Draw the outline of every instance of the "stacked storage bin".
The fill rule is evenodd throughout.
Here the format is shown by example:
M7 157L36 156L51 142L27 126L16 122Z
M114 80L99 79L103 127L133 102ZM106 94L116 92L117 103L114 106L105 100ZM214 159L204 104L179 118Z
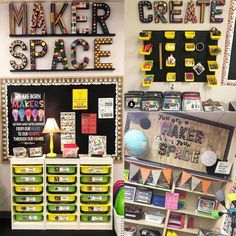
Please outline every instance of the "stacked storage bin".
M77 181L77 165L70 165L62 164L58 165L52 164L46 164L47 186L47 198L46 196L47 202L47 222L58 222L62 223L77 222Z
M17 223L30 222L31 225L33 225L33 222L43 222L43 164L34 164L30 165L22 164L12 164L13 196L12 202L13 212L13 222Z
M80 209L81 223L86 222L91 224L94 223L106 223L111 221L111 202L112 196L111 189L112 191L111 172L111 165L82 165L81 163L80 170Z

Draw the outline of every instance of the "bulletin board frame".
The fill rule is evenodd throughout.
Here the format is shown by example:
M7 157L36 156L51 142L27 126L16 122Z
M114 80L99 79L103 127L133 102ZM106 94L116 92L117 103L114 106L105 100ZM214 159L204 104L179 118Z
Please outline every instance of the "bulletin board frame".
M116 93L114 102L115 106L115 152L112 156L115 162L122 162L122 154L123 150L122 145L122 120L123 116L122 109L123 100L122 96L123 86L122 84L123 78L118 76L110 76L104 77L69 77L47 78L21 78L17 79L15 78L3 79L0 81L1 89L1 126L2 156L2 161L6 161L10 158L9 149L9 133L8 102L8 89L11 86L58 86L69 86L73 85L77 86L82 85L82 86L93 85L115 85L115 93Z

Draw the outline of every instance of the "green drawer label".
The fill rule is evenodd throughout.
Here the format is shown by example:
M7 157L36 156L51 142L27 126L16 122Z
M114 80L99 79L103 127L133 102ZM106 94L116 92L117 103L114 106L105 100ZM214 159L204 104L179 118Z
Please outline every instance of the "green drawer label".
M102 191L102 187L98 186L93 186L92 189L92 191Z
M89 212L90 211L94 211L98 212L103 211L103 207L95 206L97 207L88 207Z
M22 211L36 211L36 207L32 206L29 206L25 207L21 207Z
M21 177L21 181L28 182L35 182L36 181L36 177Z
M69 217L67 216L57 216L56 215L55 220L60 221L68 221Z
M103 217L101 216L91 216L91 221L103 221Z
M63 186L61 187L54 187L54 191L67 192L69 191L69 187L65 187Z
M55 209L59 211L67 211L71 208L68 206L56 206Z
M36 197L24 197L26 198L22 198L21 201L31 202L35 202L36 201Z
M27 167L29 168L22 168L20 169L22 173L23 172L27 173L30 172L35 172L35 168L31 167Z
M89 200L94 201L101 201L102 200L102 196L89 196Z
M69 201L70 197L69 199L69 196L62 196L58 197L59 200L64 201ZM57 198L56 196L55 198Z
M59 182L68 182L69 181L69 177L61 176L63 177L59 177ZM55 177L55 179L56 179L56 178Z
M59 170L59 172L65 172L63 173L67 172L65 173L69 172L70 169L67 167L60 167Z
M92 177L92 182L102 182L103 178L101 177Z
M89 173L103 173L103 168L93 168L89 167L88 170Z
M35 187L33 186L27 187L29 186L25 187L21 187L21 191L28 192L35 191Z

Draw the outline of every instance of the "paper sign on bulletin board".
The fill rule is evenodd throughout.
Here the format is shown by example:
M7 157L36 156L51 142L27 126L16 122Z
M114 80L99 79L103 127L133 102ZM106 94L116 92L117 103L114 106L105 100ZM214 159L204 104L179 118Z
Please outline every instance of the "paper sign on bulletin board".
M86 89L73 89L73 99L72 103L73 110L87 110L88 108L88 90Z
M230 162L225 162L219 161L217 164L217 166L215 172L216 173L218 174L229 175L232 167L232 164L234 163Z
M84 134L96 134L97 132L97 114L95 113L82 113L81 116L81 133Z

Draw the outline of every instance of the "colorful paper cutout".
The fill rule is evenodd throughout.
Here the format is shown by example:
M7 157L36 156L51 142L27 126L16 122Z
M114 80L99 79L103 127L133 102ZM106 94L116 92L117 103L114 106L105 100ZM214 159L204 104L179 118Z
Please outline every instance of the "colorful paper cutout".
M168 184L172 183L171 182L172 174L172 169L168 169L170 168L166 169L163 169L162 172Z
M187 182L192 176L191 174L184 171L183 172L181 178L180 186L181 186Z
M140 167L131 163L130 164L130 171L129 180L133 180L131 179L137 174L140 169Z
M150 174L151 170L147 168L142 167L140 168L143 185L145 183Z
M207 194L210 187L212 183L213 182L205 179L202 179L202 192L205 194Z
M153 179L152 183L155 185L156 185L161 175L162 171L160 170L156 170L158 169L154 170L151 171Z
M201 179L194 176L192 176L191 185L191 190L194 191L201 182Z

